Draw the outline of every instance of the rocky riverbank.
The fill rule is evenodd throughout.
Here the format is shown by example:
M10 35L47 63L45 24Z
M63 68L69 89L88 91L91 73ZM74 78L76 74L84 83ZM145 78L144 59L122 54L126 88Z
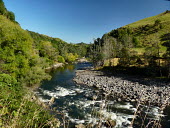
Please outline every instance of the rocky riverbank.
M74 81L78 84L85 84L85 85L97 87L99 89L103 90L103 94L109 94L114 97L119 97L119 100L122 100L134 102L142 102L160 106L170 105L170 85L168 82L164 82L153 80L148 80L141 78L135 78L131 76L119 75L112 75L108 76L104 73L100 71L88 70L78 70L76 73L76 78L75 76Z
M64 63L57 63L53 65L50 67L48 67L44 70L49 71L53 69L55 69L59 67L63 67L64 65Z

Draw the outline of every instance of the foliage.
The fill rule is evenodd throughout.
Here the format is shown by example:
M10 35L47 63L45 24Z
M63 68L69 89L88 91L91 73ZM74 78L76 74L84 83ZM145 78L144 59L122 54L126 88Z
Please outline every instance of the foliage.
M40 58L33 46L33 40L30 36L26 31L22 29L16 24L10 21L5 17L1 15L0 16L1 23L0 26L0 58L1 72L10 74L23 84L28 85L30 86L30 82L32 78L28 79L28 74L30 74L30 72L33 72L31 73L40 77L34 77L38 79L33 82L35 84L36 84L35 81L39 82L41 80L48 77L46 77L44 68L48 67L48 61L47 63L45 56L44 58ZM37 70L35 70L38 64L42 67ZM48 58L50 59L53 57L52 55ZM43 52L44 48L41 52ZM41 64L40 62L41 60Z
M54 56L57 57L58 55L63 57L64 57L64 58L67 62L67 59L66 54L70 53L79 55L79 57L82 57L87 56L87 50L89 46L89 45L82 42L77 44L67 43L64 41L58 38L55 38L51 37L41 34L26 30L28 31L28 32L34 40L35 44L34 44L37 50L41 51L41 48L43 44L41 43L43 42L47 42L51 45L51 49L53 47L55 49L55 53L58 53ZM44 56L43 53L42 55ZM56 57L55 60L56 62ZM44 46L46 46L45 44ZM41 57L41 54L40 55Z
M78 55L76 53L75 55L72 53L67 53L66 56L66 61L69 62L74 62L78 57Z
M28 127L57 127L59 123L54 117L49 114L49 112L40 107L35 99L32 99L32 94L28 93L25 86L31 87L36 84L38 84L44 79L48 79L51 77L45 73L45 68L46 68L57 62L71 62L75 61L79 56L86 56L87 48L89 46L83 43L77 44L69 44L65 42L58 38L54 38L44 35L33 32L23 30L17 23L15 20L15 16L13 12L7 10L2 0L0 0L0 62L0 117L1 115L0 123L0 127L11 127L15 128Z
M34 100L31 100L32 95L30 94L20 86L19 85L15 78L7 74L0 74L0 90L2 90L0 93L0 113L1 117L0 122L1 122L0 127L5 128L11 127L15 128L24 127L42 127L46 126L49 127L55 124L58 124L58 121L53 118L52 117L47 111L43 109L37 104L36 104Z
M5 16L12 21L15 21L15 14L12 12L7 10L4 4L3 0L0 0L0 15L4 15Z
M1 15L5 14L7 10L6 9L4 5L4 2L1 0L0 1L0 13Z
M15 21L15 14L13 12L9 11L8 10L7 17L7 18L11 20L11 21Z
M59 55L57 58L58 62L63 63L65 63L65 59L61 56Z
M91 56L90 56L95 66L104 66L106 60L115 60L112 58L118 58L119 62L118 65L120 66L129 67L133 66L140 67L142 66L152 70L152 72L159 70L159 73L155 74L155 75L159 74L159 76L166 75L167 77L166 73L162 74L162 70L166 68L169 73L170 71L170 66L169 53L170 53L169 42L169 37L168 33L170 32L170 26L169 28L170 20L170 15L169 11L168 11L153 17L150 17L136 22L122 27L111 31L111 32L104 34L102 38L97 38L91 46L91 48L87 50L90 51ZM110 64L106 64L112 66L110 65L111 63L110 61ZM165 62L163 61L161 60L165 60ZM163 66L167 65L166 67ZM169 75L170 77L170 72Z

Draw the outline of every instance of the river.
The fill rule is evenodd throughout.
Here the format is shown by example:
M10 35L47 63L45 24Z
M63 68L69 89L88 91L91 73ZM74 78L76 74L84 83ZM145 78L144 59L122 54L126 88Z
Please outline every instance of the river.
M43 81L40 87L36 91L36 93L42 102L48 103L53 96L55 99L54 103L51 106L53 109L52 113L63 122L63 117L64 119L65 125L69 125L69 128L73 127L77 124L87 124L96 125L98 122L103 121L103 125L107 120L104 119L111 119L116 121L116 127L126 128L130 127L131 121L134 116L136 109L136 105L132 103L119 101L115 98L107 97L107 98L100 93L100 91L95 88L91 88L84 85L76 85L73 81L75 74L76 70L86 69L92 66L91 63L80 63L76 64L72 64L66 65L64 67L60 67L49 73L52 75L52 79L49 81ZM147 113L147 118L145 120L145 126L148 120L159 120L160 118L159 108L153 106L148 109L146 105L147 112L144 110L145 115ZM135 122L133 127L139 127L142 122L142 117L138 117L138 118ZM165 127L169 127L170 122L168 115L164 120ZM140 116L144 116L144 114ZM105 127L105 125L102 126ZM107 103L107 108L106 106ZM64 123L63 126L64 128Z

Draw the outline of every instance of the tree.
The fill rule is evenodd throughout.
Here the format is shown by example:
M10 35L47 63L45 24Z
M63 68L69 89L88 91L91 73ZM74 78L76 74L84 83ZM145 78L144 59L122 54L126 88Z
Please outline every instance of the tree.
M124 47L121 49L120 59L119 60L119 65L124 66L129 66L130 62L130 52L128 48Z
M77 55L73 55L73 53L67 53L66 56L66 61L69 62L73 62L77 59Z
M7 9L5 7L3 0L0 0L0 13L1 15L5 15L7 11Z
M15 14L13 12L9 11L8 10L7 17L7 18L11 20L11 21L15 21Z
M104 55L103 57L102 46L103 46L102 42L100 38L96 38L98 39L94 39L94 44L91 45L90 50L91 55L91 59L94 65L94 67L103 66L104 62L103 59Z

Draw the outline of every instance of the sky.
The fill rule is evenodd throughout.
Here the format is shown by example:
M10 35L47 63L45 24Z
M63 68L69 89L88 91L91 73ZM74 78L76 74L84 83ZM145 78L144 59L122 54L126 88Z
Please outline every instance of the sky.
M110 32L112 30L134 22L139 20L145 18L159 14L169 9L170 11L170 2L163 0L3 0L5 4L7 9L15 13L16 21L18 21L22 28L26 29L53 37L59 38L69 43L78 43L82 42L87 43L92 43L95 38L101 38L103 34Z

